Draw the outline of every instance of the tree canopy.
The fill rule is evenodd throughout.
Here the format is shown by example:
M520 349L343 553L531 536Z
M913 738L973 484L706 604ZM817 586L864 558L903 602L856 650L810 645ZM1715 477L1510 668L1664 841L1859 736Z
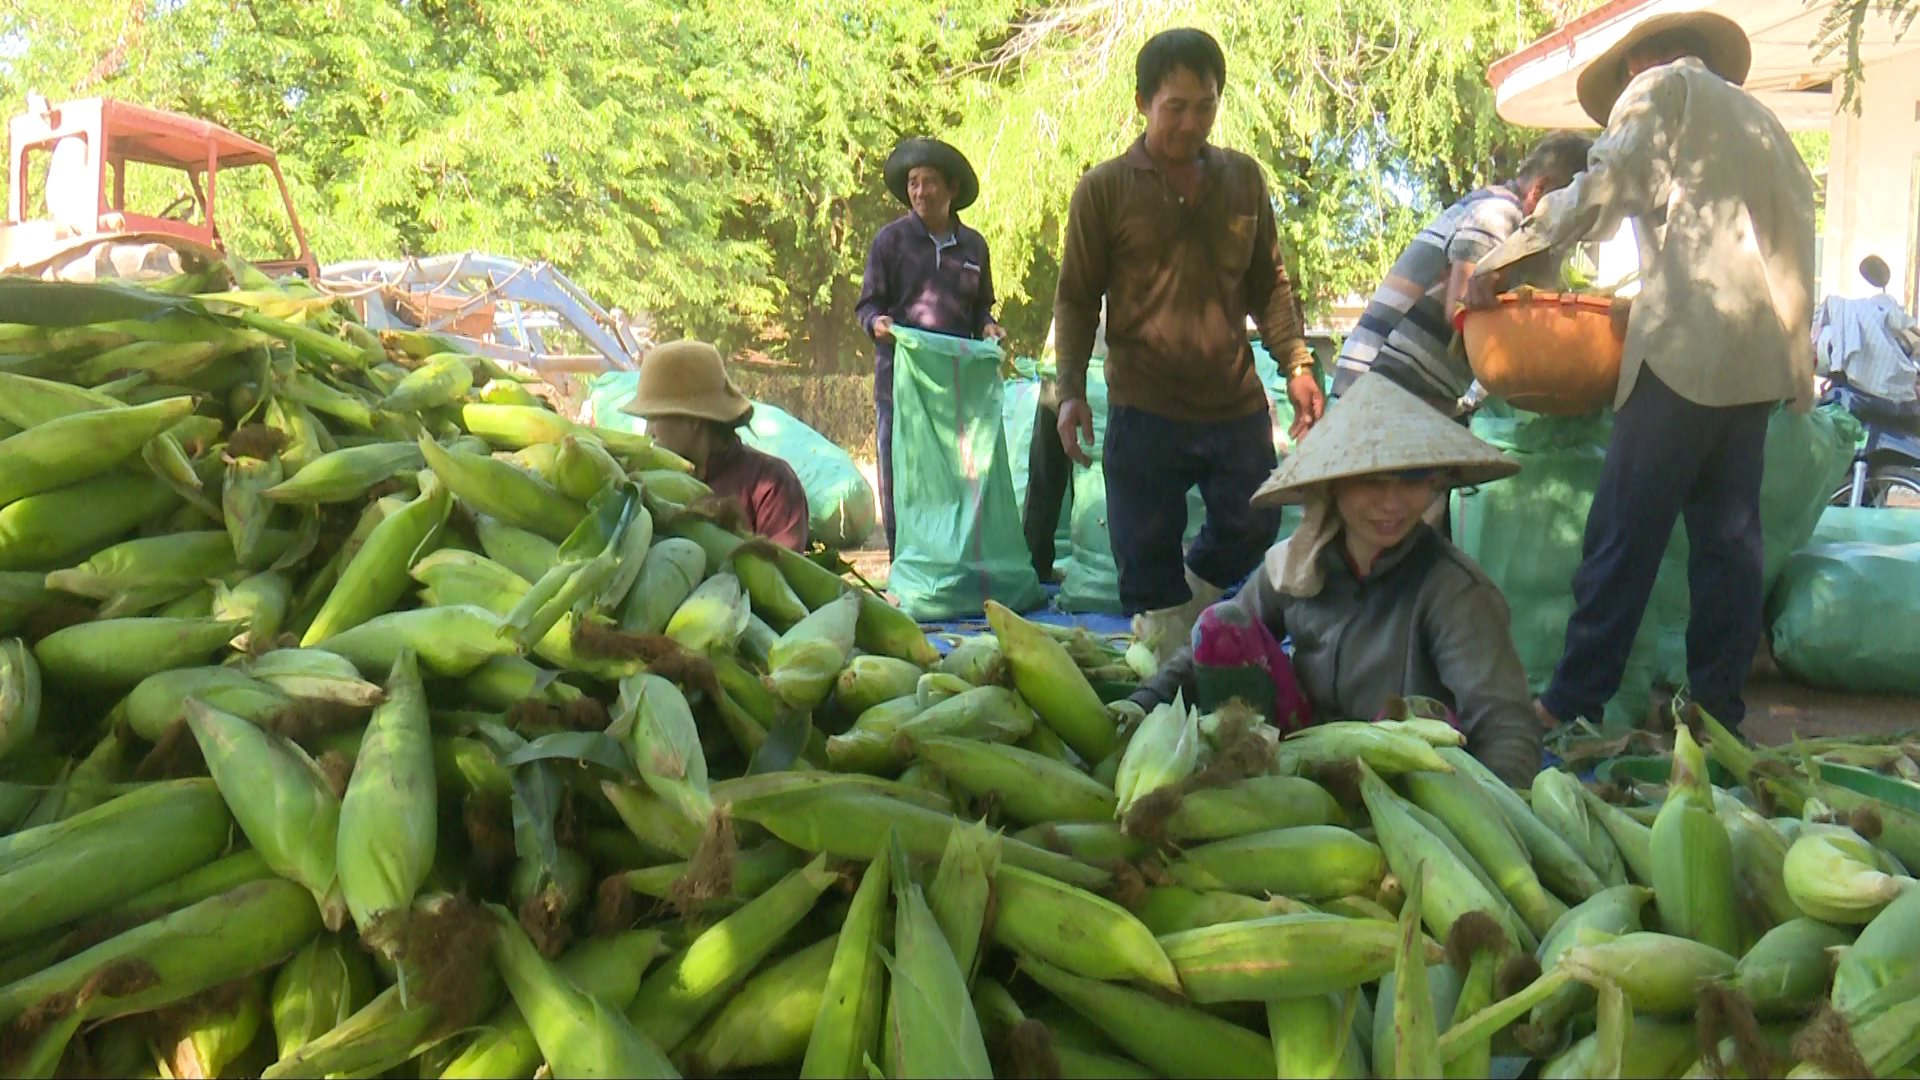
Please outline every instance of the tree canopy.
M1064 209L1078 174L1134 139L1133 54L1150 33L1176 24L1205 27L1223 42L1230 72L1216 142L1252 153L1267 166L1308 308L1372 286L1421 221L1464 190L1507 176L1531 137L1494 117L1486 64L1592 3L1584 0L954 0L309 0L15 0L0 7L0 100L13 112L32 88L52 99L103 94L209 118L276 147L321 262L473 250L550 260L608 305L650 313L665 335L693 334L787 358L816 370L857 370L870 361L851 316L868 242L898 211L880 180L880 165L896 140L912 133L944 136L968 152L982 176L983 198L967 217L991 242L1005 325L1029 349L1045 335Z

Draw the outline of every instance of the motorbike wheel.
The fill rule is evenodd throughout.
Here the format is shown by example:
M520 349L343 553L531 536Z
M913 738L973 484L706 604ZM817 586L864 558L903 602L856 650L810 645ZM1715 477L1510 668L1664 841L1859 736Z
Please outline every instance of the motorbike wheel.
M1920 509L1920 469L1901 466L1884 466L1873 471L1867 482L1866 498L1868 505L1879 508Z

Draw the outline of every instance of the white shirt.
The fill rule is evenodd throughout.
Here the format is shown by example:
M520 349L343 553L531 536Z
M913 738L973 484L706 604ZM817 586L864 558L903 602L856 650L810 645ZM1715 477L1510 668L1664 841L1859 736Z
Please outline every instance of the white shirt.
M1916 327L1915 319L1884 291L1856 300L1831 295L1821 304L1814 323L1820 375L1842 374L1852 388L1889 401L1904 402L1916 400L1916 378L1920 376L1920 364L1900 344L1899 335Z
M1804 411L1813 399L1812 294L1814 271L1813 183L1810 173L1777 117L1747 93L1718 77L1696 58L1687 58L1643 72L1626 86L1590 153L1588 168L1567 187L1547 196L1501 253L1609 237L1631 217L1640 251L1642 287L1631 308L1616 407L1625 403L1643 365L1684 398L1713 408L1783 400Z

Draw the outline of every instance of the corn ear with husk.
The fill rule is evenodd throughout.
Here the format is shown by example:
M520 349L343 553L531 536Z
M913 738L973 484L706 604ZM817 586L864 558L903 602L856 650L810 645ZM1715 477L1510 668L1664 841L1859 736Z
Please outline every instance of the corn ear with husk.
M363 497L369 489L396 476L416 473L425 467L425 460L416 444L379 442L362 446L345 447L320 455L290 476L260 493L262 498L274 504L319 505L347 502Z
M629 931L606 937L589 938L570 949L554 963L559 975L611 1010L624 1011L638 990L643 974L662 949L660 934L654 931ZM538 1043L523 1013L509 1000L486 1021L472 1042L461 1049L438 1074L441 1080L480 1080L497 1077L532 1077L544 1062Z
M912 663L889 657L859 655L851 658L837 677L833 695L834 704L847 715L855 716L876 705L913 694L922 670Z
M1586 801L1581 795L1584 786L1572 775L1556 767L1541 771L1534 779L1530 793L1530 804L1536 816L1566 839L1582 856L1608 886L1626 884L1625 869L1620 851L1605 828L1588 815Z
M1633 1016L1624 1040L1625 1054L1619 1061L1619 1076L1676 1076L1699 1051L1699 1039L1693 1025ZM1565 1051L1545 1062L1541 1070L1542 1080L1572 1080L1598 1076L1604 1054L1602 1034L1596 1032L1576 1042Z
M864 715L849 732L827 739L827 758L835 770L883 773L903 767L907 758L903 745L922 738L945 736L981 739L1011 743L1023 738L1034 728L1035 715L1018 693L1001 687L977 687L920 710L917 702L906 702L896 711L892 702L879 707L893 714L882 722L867 723Z
M642 673L622 681L616 719L630 719L632 756L646 785L695 825L704 825L715 809L708 787L707 763L700 741L698 726L686 699L677 686L660 676Z
M515 647L501 634L501 623L497 615L471 605L455 605L394 612L376 617L328 638L321 647L348 660L365 675L385 676L404 650L414 650L422 667L436 675L451 678L463 677L494 656L515 654Z
M1435 751L1443 761L1475 780L1500 809L1527 848L1541 882L1564 901L1577 902L1608 887L1585 861L1563 838L1537 818L1523 799L1468 752L1459 747L1436 747Z
M1615 845L1624 868L1635 883L1646 885L1651 883L1653 871L1652 838L1651 827L1633 819L1582 785L1580 792L1590 822L1598 823ZM1730 836L1733 827L1729 824Z
M925 673L916 682L914 696L921 708L927 708L975 688L959 677L937 673Z
M831 785L806 789L778 790L731 800L734 817L758 825L785 842L806 851L853 859L869 858L890 828L914 860L936 862L944 853L950 832L967 824L949 814L857 787ZM1007 836L1002 840L1001 863L1029 869L1084 888L1100 889L1110 882L1110 873Z
M896 842L890 853L895 910L892 950L881 953L890 976L882 1055L887 1076L899 1078L947 1077L990 1078L993 1074L982 1032L967 989L966 977L907 863L907 851Z
M1363 759L1360 763L1362 794L1375 828L1379 844L1394 875L1404 883L1415 873L1424 874L1423 917L1430 932L1442 936L1468 911L1479 910L1498 920L1517 946L1530 949L1537 941L1494 885L1482 878L1470 854L1455 858L1447 845L1415 815L1417 808L1401 801Z
M1130 737L1121 756L1114 786L1117 799L1115 818L1122 819L1137 802L1162 789L1176 787L1200 769L1202 754L1202 744L1197 715L1185 705L1182 695L1176 694L1174 701L1162 704L1151 710Z
M113 711L112 716L148 742L160 743L174 724L184 719L186 700L194 699L262 726L271 726L272 718L293 705L291 697L235 668L221 666L184 668L161 672L142 680Z
M1842 952L1834 968L1831 1007L1852 1024L1881 1014L1900 1001L1920 997L1920 890L1909 889L1888 905L1862 929L1854 943Z
M1408 878L1406 901L1399 919L1393 956L1394 988L1394 1075L1401 1077L1437 1076L1443 1071L1437 1047L1437 1021L1427 971L1430 959L1421 927L1422 892L1427 875L1417 870Z
M731 650L745 630L749 611L748 602L737 577L729 573L722 573L709 578L699 585L668 621L664 632L677 643L696 653L705 654Z
M1738 960L1728 984L1760 1018L1785 1018L1805 1014L1827 997L1834 970L1833 954L1853 944L1854 934L1847 929L1809 918L1799 918L1783 923L1767 932Z
M1298 768L1344 765L1358 758L1383 776L1422 771L1448 773L1454 769L1431 743L1417 735L1385 729L1380 725L1345 722L1336 722L1307 728L1288 736L1281 744L1280 761Z
M982 822L951 831L933 879L923 894L964 977L971 978L982 954L980 944L990 913L990 896L995 889L999 866L1000 838Z
M1114 983L1081 978L1033 958L1021 957L1019 969L1049 993L1100 1030L1117 1048L1161 1076L1191 1075L1265 1080L1274 1075L1274 1054L1269 1040L1228 1020L1189 1005L1166 1002L1150 994Z
M810 711L824 701L833 688L853 649L859 610L859 599L850 593L795 622L770 649L769 685L786 704L797 710Z
M451 509L451 495L430 473L421 473L419 496L378 524L341 571L340 578L301 639L302 647L313 647L391 610L404 594L409 582L409 570L434 546Z
M586 514L585 507L559 493L549 484L506 463L487 457L442 446L424 437L417 443L428 467L461 502L472 509L558 542L565 540Z
M986 617L1005 655L1015 688L1030 702L1045 724L1087 761L1097 761L1111 754L1118 746L1117 730L1101 699L1063 646L1039 627L991 599L986 605ZM1131 803L1123 791L1122 804Z
M110 469L139 451L144 444L162 434L194 410L192 398L167 398L144 405L96 409L51 419L0 442L0 506L87 480Z
M799 1072L803 1080L817 1080L859 1075L869 1057L879 1052L879 1039L886 1002L885 969L881 948L891 886L893 840L890 832L866 867L841 928Z
M1347 989L1371 982L1393 968L1397 931L1393 924L1315 913L1277 915L1179 932L1158 939L1191 1000L1203 1004L1231 1001L1256 1001ZM1429 960L1437 961L1442 954L1438 946L1422 939Z
M1218 787L1208 787L1184 793L1176 810L1165 820L1165 836L1174 841L1198 841L1230 839L1255 833L1300 826L1344 823L1346 816L1329 792L1311 779L1286 776L1257 776Z
M297 746L243 720L189 699L185 716L212 776L240 828L276 873L307 887L320 907L329 929L338 929L346 910L339 893L337 858L340 800L311 758Z
M1281 896L1259 899L1241 894L1214 890L1198 890L1180 886L1158 886L1148 888L1132 914L1157 937L1211 926L1264 918L1271 915L1307 913L1316 910L1306 903Z
M958 675L975 685L1003 684L1010 678L1010 670L997 638L988 633L962 640L935 665L935 671Z
M1018 867L1001 867L994 879L995 911L992 927L993 941L1020 954L1037 957L1082 977L1147 983L1178 994L1183 989L1180 974L1151 931L1127 910L1095 894Z
M15 941L98 913L212 861L225 845L232 820L212 783L199 779L174 781L110 800L58 823L39 827L39 835L17 833L7 854L0 854L0 942Z
M293 882L275 879L253 882L130 929L36 973L0 988L0 1024L8 1023L36 1008L56 1016L61 1002L72 1002L71 1008L89 1022L151 1011L274 966L310 939L321 929L318 914L309 892Z
M387 682L385 700L374 710L339 809L337 866L340 892L362 936L393 957L392 939L381 924L409 910L434 861L437 839L437 808L432 739L426 701L414 653L403 650Z
M1663 925L1678 936L1687 937L1727 954L1738 954L1741 946L1741 929L1736 902L1731 844L1726 829L1715 812L1704 755L1684 724L1676 728L1672 776L1667 797L1652 830L1653 886Z
M243 667L250 676L292 698L331 703L356 708L371 708L384 700L385 692L379 684L363 679L350 661L327 650L288 648L265 652L246 661Z
M230 456L226 458L221 510L236 558L243 567L256 570L271 562L266 541L275 506L264 499L263 493L281 482L286 475L278 457Z
M179 504L179 497L167 485L151 477L128 472L110 472L64 487L19 499L0 508L0 570L21 570L66 565L76 558L83 558L142 522Z
M574 1077L678 1077L677 1073L658 1047L640 1032L622 1012L581 989L542 956L518 924L500 907L493 910L498 926L493 953L507 989L555 1076Z
M781 572L777 559L768 549L771 545L762 541L751 541L735 549L730 558L731 568L741 581L751 599L754 612L778 630L784 631L808 617L809 609L796 593Z
M821 1003L839 938L836 934L796 951L753 975L689 1043L677 1054L702 1075L791 1064L803 1059Z
M270 1014L278 1058L284 1058L343 1023L371 1000L374 994L373 966L364 951L335 934L322 933L304 946L276 973L269 995Z
M636 580L623 601L619 615L619 626L625 633L663 634L673 616L704 579L707 560L705 553L692 540L671 536L658 539L648 551Z
M1361 990L1352 990L1269 1000L1266 1007L1278 1076L1314 1080L1361 1080L1369 1074L1353 1025Z
M1732 977L1737 961L1732 955L1695 940L1668 934L1640 931L1589 944L1576 944L1561 955L1556 968L1592 985L1604 980L1622 988L1636 1012L1658 1016L1687 1015L1696 1005L1697 993L1703 984Z
M219 620L245 623L247 630L233 639L233 648L243 651L265 651L277 640L291 603L292 585L284 575L275 570L248 576L232 586L216 581L213 586L213 617Z
M33 654L20 639L10 638L0 642L0 762L31 739L37 730L42 703L39 668Z
M1474 781L1458 773L1415 772L1404 775L1402 785L1413 803L1440 820L1482 868L1535 935L1545 935L1568 908L1546 890L1537 877L1524 846L1490 799Z
M47 574L46 587L79 596L104 600L137 587L150 588L165 585L197 586L204 581L231 573L238 566L231 542L225 531L192 531L128 540L103 549L79 565Z
M171 1075L179 1077L220 1077L244 1056L268 1022L264 976L256 975L209 994L162 1025L163 1035L157 1046L161 1060Z
M67 627L40 639L34 650L46 678L69 685L95 687L132 687L150 675L175 668L203 663L246 627L243 622L198 618L137 617L94 621Z
M1116 802L1113 791L1072 766L1014 746L962 738L926 737L913 739L916 757L937 769L951 786L977 799L993 798L1004 815L1020 823L1033 824L1079 821L1100 822L1113 820Z
M1449 1016L1439 1026L1444 1029L1464 1020L1493 1003L1497 995L1496 981L1501 964L1509 952L1509 945L1502 930L1496 922L1480 913L1469 913L1454 925L1447 941L1448 961L1461 976L1460 991ZM1451 1080L1477 1080L1490 1074L1492 1039L1477 1044L1461 1055L1443 1065L1443 1074Z
M473 372L465 355L458 353L442 353L427 358L421 365L406 375L382 400L380 408L389 412L413 414L451 404L466 396L473 384Z
M645 979L627 1014L640 1031L657 1046L676 1048L696 1029L811 910L819 897L836 878L825 867L825 858L817 858L700 935L685 949Z
M1855 925L1870 923L1891 901L1920 885L1911 877L1887 872L1884 857L1854 831L1838 826L1820 826L1804 829L1788 850L1782 870L1788 895L1805 915L1828 922Z
M1325 899L1372 891L1387 871L1387 859L1378 845L1347 829L1334 826L1308 825L1267 831L1187 848L1167 869L1174 881L1189 888L1232 891L1249 895L1277 894L1310 900Z

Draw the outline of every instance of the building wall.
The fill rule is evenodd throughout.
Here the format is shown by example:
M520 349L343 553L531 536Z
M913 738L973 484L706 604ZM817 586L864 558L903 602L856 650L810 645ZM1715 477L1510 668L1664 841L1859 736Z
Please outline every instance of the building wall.
M1915 267L1920 250L1920 47L1866 67L1859 116L1843 110L1833 120L1821 280L1826 292L1854 296L1870 291L1857 272L1858 263L1869 254L1884 258L1892 273L1890 291L1912 310L1920 305L1920 271Z

